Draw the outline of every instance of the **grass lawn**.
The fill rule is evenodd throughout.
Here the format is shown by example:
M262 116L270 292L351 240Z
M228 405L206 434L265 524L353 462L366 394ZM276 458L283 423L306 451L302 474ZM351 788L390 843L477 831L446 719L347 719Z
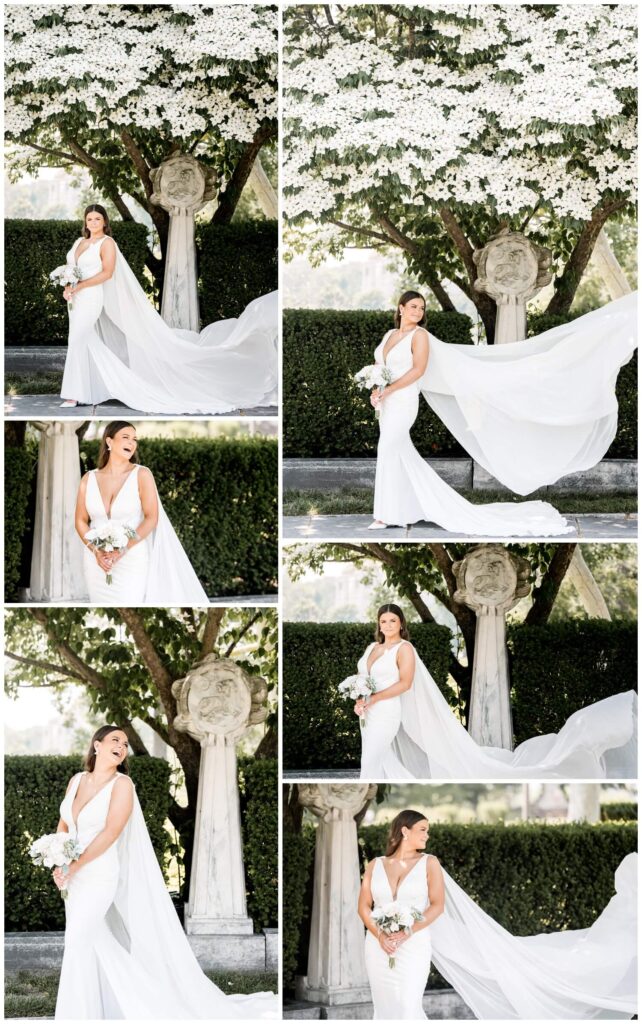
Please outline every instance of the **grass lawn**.
M53 1017L58 984L59 972L22 971L17 973L6 973L5 978L5 1019L22 1018ZM273 973L217 971L205 973L224 992L228 994L236 993L245 994L261 991L277 991L277 974Z
M11 396L34 395L46 395L50 394L59 396L62 382L62 372L51 371L44 373L33 374L27 373L5 373L5 394Z
M373 491L366 488L344 488L337 490L285 490L283 496L283 515L288 516L300 516L317 514L328 515L372 515ZM637 497L633 494L548 494L541 496L563 514L598 513L632 513L637 511ZM497 501L506 502L518 502L526 499L503 492L479 491L462 491L463 496L474 504L485 504Z

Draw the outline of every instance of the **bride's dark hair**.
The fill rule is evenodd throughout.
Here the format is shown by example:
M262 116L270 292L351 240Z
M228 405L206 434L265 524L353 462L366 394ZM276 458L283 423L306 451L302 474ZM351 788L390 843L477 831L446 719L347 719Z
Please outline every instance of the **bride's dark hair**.
M112 231L108 215L106 210L101 204L90 204L85 209L83 217L83 237L88 238L90 237L90 233L86 225L86 217L91 212L99 213L104 218L104 234L110 236L112 235Z
M97 462L97 468L101 469L105 467L109 459L109 450L107 444L107 440L111 439L121 430L125 428L135 429L134 425L127 421L111 421L105 428L101 441ZM135 450L129 461L133 464L139 464L138 449Z
M399 309L400 306L405 304L414 299L421 299L424 303L424 314L417 326L421 326L425 325L426 315L425 309L426 305L424 297L421 293L412 290L408 290L401 295L396 305L395 316L395 327L399 330L401 322L401 315Z
M395 604L389 603L381 606L378 611L376 616L375 639L380 644L384 642L384 636L379 627L379 623L381 616L385 613L391 613L397 616L400 620L400 635L403 640L410 640L409 633L405 616L401 608Z
M411 809L404 809L393 820L390 825L387 841L385 856L389 857L393 855L401 844L403 837L402 831L404 827L410 829L420 821L427 820L426 815Z
M94 734L90 742L89 748L84 760L84 769L90 773L94 771L96 760L96 755L94 745L95 742L101 742L106 736L115 731L124 731L119 726L113 725L106 725L99 728ZM128 758L127 757L117 766L117 771L125 775L129 775L129 769Z

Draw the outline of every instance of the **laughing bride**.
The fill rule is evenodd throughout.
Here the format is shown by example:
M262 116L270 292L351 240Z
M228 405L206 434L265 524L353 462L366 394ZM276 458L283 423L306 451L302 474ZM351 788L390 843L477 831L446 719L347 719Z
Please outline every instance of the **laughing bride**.
M170 328L154 309L112 237L107 211L96 203L85 209L82 234L67 255L67 265L78 279L62 291L69 305L69 340L61 391L64 407L95 405L113 398L143 412L169 414L217 414L274 403L277 383L277 358L278 304L276 291L251 301L239 318L220 321L206 327L201 333Z

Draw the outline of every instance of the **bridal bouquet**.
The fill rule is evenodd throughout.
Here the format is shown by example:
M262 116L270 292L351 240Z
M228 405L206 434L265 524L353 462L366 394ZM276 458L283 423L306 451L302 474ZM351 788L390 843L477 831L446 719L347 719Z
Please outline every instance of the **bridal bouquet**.
M61 286L64 288L75 284L81 280L81 273L79 267L66 264L58 267L48 276L52 282ZM73 303L69 299L69 307L73 309Z
M357 674L347 678L338 685L338 690L341 695L352 700L356 700L369 697L372 693L376 692L376 685L374 679L369 675L361 675ZM362 728L366 725L365 712L360 714L360 724Z
M136 531L127 525L108 522L104 526L90 529L85 535L84 539L91 542L93 546L99 550L107 552L124 549L127 545L129 540L137 536ZM108 573L105 578L109 586L112 582L112 575Z
M388 368L381 364L372 364L362 368L353 378L358 387L370 391L377 386L380 395L388 384L393 383L393 377L391 372ZM374 414L378 417L380 411L377 409Z
M414 908L403 905L397 901L393 901L380 907L375 907L370 914L379 931L387 935L393 935L403 931L409 935L413 924L423 918L423 914ZM395 956L388 956L389 968L395 968Z
M64 832L45 835L36 840L29 848L29 854L34 865L41 866L49 869L58 867L62 868L64 874L70 864L78 859L82 851L77 839ZM61 898L66 899L69 891L64 887L61 891Z

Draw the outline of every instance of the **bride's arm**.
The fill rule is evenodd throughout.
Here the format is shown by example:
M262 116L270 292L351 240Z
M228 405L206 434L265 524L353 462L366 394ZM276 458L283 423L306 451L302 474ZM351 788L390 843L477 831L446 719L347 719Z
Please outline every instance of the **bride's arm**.
M64 820L60 818L56 831L57 833L62 832L69 832L68 827ZM73 776L69 781L68 785L65 792L65 796L68 794L73 782L77 776Z
M397 656L397 663L399 670L399 680L388 688L370 695L365 701L358 701L355 705L355 712L360 713L357 708L369 708L378 702L391 699L400 696L412 687L415 670L415 652L411 644L405 643L399 649Z
M75 513L75 528L83 544L91 551L95 558L98 565L104 571L108 573L113 564L113 559L105 552L103 552L93 546L91 542L86 540L85 536L89 530L90 526L89 515L86 506L86 492L89 473L86 473L81 480L78 492Z
M371 890L371 880L375 862L373 859L368 864L365 871L359 895L358 906L358 914L367 930L375 937L384 951L390 954L394 952L394 942L390 937L380 933L372 919L371 912L373 904L373 900Z
M113 785L105 827L92 841L77 860L70 865L65 879L69 880L80 869L100 856L118 839L129 819L133 808L133 785L128 778L125 784L118 778Z
M101 246L100 254L102 266L102 270L97 274L90 278L80 281L71 287L70 292L70 298L76 295L83 289L101 284L110 279L113 275L115 269L116 257L116 249L115 244L111 238L107 236Z
M429 335L422 327L415 331L412 340L413 367L397 380L391 384L387 385L381 394L379 401L383 400L390 394L409 386L423 376L427 368L429 355Z

